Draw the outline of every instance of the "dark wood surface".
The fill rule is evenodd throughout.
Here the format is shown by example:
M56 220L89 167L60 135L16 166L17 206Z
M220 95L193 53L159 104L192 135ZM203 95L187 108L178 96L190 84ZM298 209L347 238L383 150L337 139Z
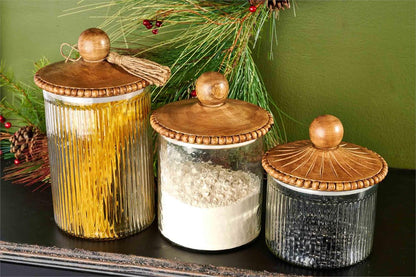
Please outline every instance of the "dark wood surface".
M58 268L44 267L30 265L5 262L0 262L0 276L4 277L7 276L43 276L41 277L50 276L66 276L64 277L73 276L91 277L106 276L111 276L100 273L90 273L65 269Z
M1 181L1 209L0 260L9 262L108 273L116 273L129 272L130 275L139 274L179 275L187 271L196 274L208 274L221 273L225 275L242 274L254 275L268 272L289 275L336 275L387 276L398 275L415 276L415 171L407 170L391 169L385 180L380 184L378 193L376 225L373 251L369 258L354 266L333 270L311 270L291 265L278 259L269 252L264 242L264 232L252 243L234 250L211 253L204 253L188 250L174 245L162 237L158 231L156 220L149 228L138 234L121 240L103 242L83 240L71 237L61 232L54 223L50 189L40 192L32 192L32 188ZM5 270L17 267L5 262L1 267L1 274L8 275Z

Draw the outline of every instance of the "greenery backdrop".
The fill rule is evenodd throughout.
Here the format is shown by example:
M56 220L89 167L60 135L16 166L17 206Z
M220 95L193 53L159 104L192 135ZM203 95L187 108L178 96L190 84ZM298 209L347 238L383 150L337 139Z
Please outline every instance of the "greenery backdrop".
M257 63L268 88L281 108L301 123L285 120L288 141L308 138L308 124L318 115L328 113L335 115L341 119L344 125L345 133L344 140L365 146L381 154L387 161L391 167L415 168L415 125L415 20L416 2L412 0L388 1L326 1L296 0L296 18L292 11L282 11L278 25L278 46L274 48L274 61L267 60L269 46L264 39L257 47ZM59 54L59 45L63 42L75 43L80 32L87 28L96 26L104 20L98 17L106 10L96 11L61 17L64 9L75 7L78 1L40 0L0 0L0 56L15 73L17 79L30 83L32 76L32 62L45 55L52 61L62 60ZM268 36L267 27L262 36ZM6 95L7 91L1 90L2 95Z

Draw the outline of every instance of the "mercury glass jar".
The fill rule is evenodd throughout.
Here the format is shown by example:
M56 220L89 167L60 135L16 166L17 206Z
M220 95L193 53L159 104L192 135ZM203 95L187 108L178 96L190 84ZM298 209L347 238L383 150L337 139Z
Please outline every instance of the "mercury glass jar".
M151 117L151 125L160 134L159 139L158 207L159 229L164 236L174 243L192 249L209 251L231 249L248 243L257 237L261 228L262 183L263 171L261 165L261 159L263 151L263 135L271 128L272 118L268 112L254 105L238 100L226 99L228 92L228 83L222 74L209 72L200 76L196 83L197 99L190 99L169 104L155 111Z
M329 114L315 119L310 126L310 141L300 141L278 146L266 153L263 158L263 166L268 174L266 212L266 244L273 254L282 259L297 265L316 268L335 268L348 266L360 262L370 254L372 248L376 208L377 186L387 174L387 164L379 155L363 147L349 143L341 142L343 135L343 127L339 119Z
M149 118L150 114L150 94L145 88L147 82L128 73L119 67L102 60L108 53L109 40L106 34L98 29L90 29L82 32L77 45L93 45L89 48L79 48L83 59L73 62L62 62L49 65L38 71L35 77L36 84L43 89L51 175L52 192L55 222L63 231L78 237L92 239L116 239L136 233L150 225L154 218L154 185L153 180ZM103 45L105 49L102 55L99 51Z

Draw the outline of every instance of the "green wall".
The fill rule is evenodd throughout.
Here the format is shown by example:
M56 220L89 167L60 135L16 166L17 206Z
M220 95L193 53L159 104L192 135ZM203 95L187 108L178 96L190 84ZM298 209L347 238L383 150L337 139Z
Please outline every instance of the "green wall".
M374 150L384 156L391 167L415 168L415 9L415 0L387 1L303 1L297 0L296 18L292 10L281 13L278 25L278 46L274 48L274 61L266 59L269 48L266 29L259 47L253 52L258 52L256 60L267 87L283 111L295 118L300 124L286 118L285 122L288 140L306 139L308 135L308 126L315 116L328 113L336 115L343 121L345 132L344 140L362 145ZM15 73L17 79L30 83L32 76L32 61L44 56L53 61L60 60L59 47L61 42L75 43L80 32L86 28L98 25L102 20L93 16L100 15L104 10L62 17L63 10L76 6L77 1L41 0L0 0L0 56Z
M368 147L382 155L392 167L415 168L415 6L416 1L297 1L296 18L291 11L281 14L278 26L278 46L274 51L275 60L267 61L267 51L261 51L257 63L267 86L280 108L305 125L301 125L289 120L285 121L289 140L303 139L308 137L308 127L313 118L321 114L333 114L340 118L343 123L345 132L344 140ZM260 47L267 49L268 45L264 44Z
M77 14L72 16L58 17L63 14L63 10L75 7L78 1L72 0L0 0L0 57L15 74L16 79L31 82L33 67L33 62L45 56L51 61L57 61L62 59L59 53L59 47L62 42L76 43L78 37L82 30L91 27L97 26L103 20L90 18L94 13Z

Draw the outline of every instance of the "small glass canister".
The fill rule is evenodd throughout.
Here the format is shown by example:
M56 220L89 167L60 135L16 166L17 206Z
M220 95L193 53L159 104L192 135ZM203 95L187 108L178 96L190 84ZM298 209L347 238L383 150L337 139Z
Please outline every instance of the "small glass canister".
M159 157L158 190L159 194L158 207L159 229L166 238L178 245L192 249L209 251L231 249L248 243L257 237L261 228L262 183L263 171L261 165L261 159L263 151L263 136L267 133L273 123L272 115L258 106L239 100L227 99L228 91L228 83L222 74L215 72L208 72L201 75L196 82L197 98L171 103L153 112L150 125L159 133Z
M154 218L154 186L152 170L152 157L149 118L150 114L150 93L143 89L150 83L128 73L119 66L110 63L103 59L109 54L110 43L108 36L101 30L93 28L85 31L79 36L78 45L81 59L71 62L58 62L40 69L35 76L35 83L43 89L49 153L54 214L56 223L63 231L78 237L92 239L116 239L136 233L150 225Z
M388 168L383 158L377 154L363 147L349 143L342 142L343 127L339 119L331 115L325 115L316 118L309 127L310 140L299 141L278 146L264 154L262 163L268 174L266 213L266 243L270 250L278 257L291 263L307 267L320 268L335 268L348 266L360 262L370 254L372 247L376 207L377 185L386 176Z

